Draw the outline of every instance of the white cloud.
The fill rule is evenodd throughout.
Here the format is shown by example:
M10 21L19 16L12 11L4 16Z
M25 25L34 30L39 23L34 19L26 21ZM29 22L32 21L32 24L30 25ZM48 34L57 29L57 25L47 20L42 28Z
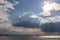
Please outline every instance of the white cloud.
M4 8L9 8L14 9L13 5L14 7L14 5L6 0L0 0L0 4L3 4L1 6Z
M7 12L4 12L9 9L7 8L14 9L16 8L12 7L15 5L13 4L12 3L7 1L8 0L0 0L0 22L6 20L4 21L8 20L9 14L8 16ZM16 4L18 3L17 1Z
M14 9L13 5L14 7L14 5L6 0L0 0L0 21L4 20L8 20L8 16L10 16L6 13L8 12L5 12L5 9L11 8L9 9Z
M28 16L29 18L32 14L33 15L35 14L32 12L26 12L19 16L19 18L20 18L24 16Z
M60 22L60 16L56 16L54 17L48 17L41 20L42 25L43 24L45 23L56 22Z
M38 18L38 16L36 15L32 15L29 17L34 18Z
M20 3L16 1L15 2L14 0L14 5L16 5Z
M9 24L11 23L8 18L9 16L5 9L11 8L9 9L14 9L13 5L14 7L14 5L6 0L0 0L0 28L6 28L10 26L12 26L12 24ZM7 22L7 23L6 24L6 22ZM10 23L8 23L8 22L9 22Z
M51 11L52 11L56 10L54 11L60 10L60 4L56 3L57 2L52 2L44 1L44 4L42 8L42 12L40 14L44 16L50 16L51 15Z
M44 17L40 17L37 15L33 14L28 17L30 17L34 19L35 18L37 18L39 22L39 23L43 24L53 22L60 22L60 16L49 17L43 18Z

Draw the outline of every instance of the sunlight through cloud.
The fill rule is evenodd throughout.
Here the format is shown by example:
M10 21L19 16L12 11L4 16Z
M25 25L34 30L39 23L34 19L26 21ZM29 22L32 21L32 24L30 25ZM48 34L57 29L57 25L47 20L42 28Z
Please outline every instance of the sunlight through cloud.
M50 16L51 15L51 11L53 11L56 10L54 11L60 10L60 4L56 3L57 2L52 2L44 1L44 6L43 4L41 15L46 16Z

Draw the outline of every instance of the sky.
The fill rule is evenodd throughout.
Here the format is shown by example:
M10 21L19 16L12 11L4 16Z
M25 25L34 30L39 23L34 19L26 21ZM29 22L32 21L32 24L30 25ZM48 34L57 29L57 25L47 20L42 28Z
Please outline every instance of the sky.
M42 25L44 25L48 23L49 24L49 28L51 26L51 22L54 25L55 23L58 27L54 27L54 29L55 31L58 31L58 29L60 25L59 24L60 24L60 0L0 0L0 28L3 30L4 33L4 30L7 30L7 33L10 33L10 31L18 32L18 34L20 34L20 32L22 30L22 33L23 33L23 30L22 29L24 28L36 28L36 30L41 30L39 28L42 28L42 29L47 28L45 27L44 26L42 27ZM20 27L24 27L22 29ZM49 30L51 30L52 28L50 29ZM29 29L28 30L29 31ZM31 29L31 30L33 30ZM17 27L17 28L16 28ZM44 28L43 27L44 27ZM20 29L19 28L20 28ZM37 29L38 28L38 29ZM21 30L20 29L21 29ZM47 29L48 30L48 29ZM26 30L27 31L27 30ZM2 31L1 32L2 32ZM29 33L29 32L28 32ZM13 33L12 34L13 34Z

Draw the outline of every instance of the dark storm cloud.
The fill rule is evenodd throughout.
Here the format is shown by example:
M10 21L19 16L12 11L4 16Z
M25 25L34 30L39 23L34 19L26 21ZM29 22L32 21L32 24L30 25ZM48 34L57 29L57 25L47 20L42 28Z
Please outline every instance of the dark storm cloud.
M42 31L47 32L60 32L60 22L56 22L56 23L51 22L51 23L42 24L41 27Z

